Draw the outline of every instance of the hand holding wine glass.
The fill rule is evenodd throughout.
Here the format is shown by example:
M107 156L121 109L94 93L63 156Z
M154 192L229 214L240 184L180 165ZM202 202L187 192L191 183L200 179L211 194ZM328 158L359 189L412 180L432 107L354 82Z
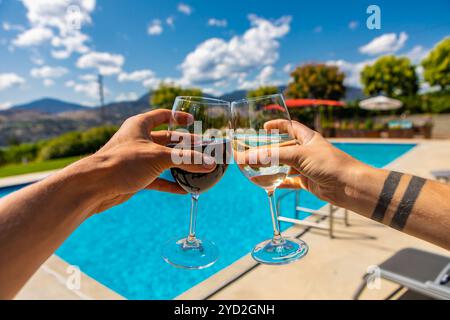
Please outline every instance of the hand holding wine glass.
M221 100L198 97L176 97L172 111L172 118L169 128L172 132L171 141L166 145L172 148L173 159L174 163L192 162L197 163L211 158L216 167L211 171L202 173L185 170L181 168L172 168L171 173L177 183L187 192L191 194L191 209L189 223L189 231L187 237L170 240L164 245L162 254L164 259L174 266L191 269L201 269L212 265L219 257L218 249L214 243L208 240L200 239L196 236L196 220L198 201L200 194L213 187L223 176L227 168L231 151L231 147L226 135L226 131L229 127L230 113L229 103ZM193 121L187 123L178 117L180 112L190 114ZM204 155L199 157L182 157L187 151L195 151L197 155Z
M301 141L295 139L289 114L282 95L276 93L275 95L265 96L233 102L232 106L233 148L236 161L242 173L251 181L265 190L268 196L274 234L272 238L257 245L252 252L253 258L262 263L276 265L289 263L297 260L307 254L308 247L302 240L284 238L281 234L274 196L276 188L280 185L287 176L290 170L290 165L278 161L279 148L298 145ZM277 127L270 126L271 121L284 121L285 125Z

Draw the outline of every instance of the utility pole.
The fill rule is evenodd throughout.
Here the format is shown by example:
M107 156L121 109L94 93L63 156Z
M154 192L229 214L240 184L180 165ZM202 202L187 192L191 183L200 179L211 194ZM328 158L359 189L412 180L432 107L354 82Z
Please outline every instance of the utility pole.
M105 121L104 99L103 81L103 77L100 73L98 76L99 95L100 103L100 118L103 123Z

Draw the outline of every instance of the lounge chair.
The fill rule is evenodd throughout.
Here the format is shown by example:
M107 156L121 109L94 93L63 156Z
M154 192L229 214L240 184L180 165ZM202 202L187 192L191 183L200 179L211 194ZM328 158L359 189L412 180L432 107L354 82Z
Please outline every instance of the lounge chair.
M438 181L442 181L448 183L450 182L450 170L435 170L437 171L432 171L431 173Z
M320 209L316 210L300 206L300 190L290 190L277 197L277 202L278 220L281 221L303 226L327 230L330 238L334 238L334 220L338 218L339 219L343 219L345 226L349 226L348 215L347 209L343 209L343 215L337 216L335 214L340 208L336 206L330 204L324 209ZM295 193L294 208L295 212L294 218L286 217L282 215L281 208L281 203L284 198L291 193ZM299 219L299 215L301 212L309 214L312 216L320 217L316 221L312 221L304 219ZM328 217L328 222L323 220Z
M396 292L403 288L407 288L415 292L434 299L450 300L450 257L424 251L412 248L408 248L399 251L391 257L378 266L378 270L374 268L374 273L366 273L363 277L363 281L356 291L353 298L356 300L360 297L366 286L369 278L374 276L375 271L381 278L391 281L400 285L400 288L395 291ZM393 296L392 293L389 298Z

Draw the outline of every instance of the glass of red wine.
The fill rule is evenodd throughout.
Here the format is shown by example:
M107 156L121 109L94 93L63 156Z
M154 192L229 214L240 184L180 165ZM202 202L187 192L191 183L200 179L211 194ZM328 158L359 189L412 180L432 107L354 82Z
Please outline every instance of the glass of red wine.
M231 145L227 135L231 119L229 102L216 99L200 97L180 96L175 99L172 111L172 117L169 127L171 134L171 142L168 146L174 149L171 156L175 157L172 161L189 161L198 164L205 160L203 156L191 158L181 157L182 149L198 151L197 155L206 155L210 159L214 157L215 167L211 172L203 173L189 172L179 168L172 168L171 173L176 182L191 195L191 206L189 224L189 231L187 237L178 238L170 240L163 246L162 255L165 261L175 266L190 269L200 269L208 267L215 263L219 257L219 250L213 242L203 239L199 239L196 235L196 221L198 201L200 194L213 187L224 175L231 157ZM186 122L186 113L190 115Z

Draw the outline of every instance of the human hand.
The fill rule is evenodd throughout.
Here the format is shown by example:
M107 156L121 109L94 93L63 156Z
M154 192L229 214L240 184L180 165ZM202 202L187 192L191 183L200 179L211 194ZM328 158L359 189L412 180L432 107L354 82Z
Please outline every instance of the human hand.
M205 160L200 164L190 164L186 163L176 164L172 163L172 152L176 150L165 146L170 143L172 133L168 131L150 131L155 127L164 123L168 123L172 115L170 110L159 109L131 117L124 122L116 134L112 137L108 143L97 152L81 161L84 165L96 167L101 173L96 181L99 185L101 196L93 212L100 212L127 200L137 192L145 188L174 193L185 194L186 192L176 183L158 178L163 171L173 167L178 167L191 172L210 172L215 168L214 160L205 159L205 155L200 154L196 151L176 149L178 156L183 156L183 159L193 159L195 156ZM189 123L194 120L190 114L178 112L176 121Z
M287 177L278 188L302 188L311 192L322 199L337 204L342 204L345 192L348 192L348 186L353 182L355 172L360 169L367 166L332 145L318 133L295 121L281 120L274 120L265 123L265 130L277 129L282 132L291 132L294 136L298 143L279 147L276 154L279 162L291 166L293 172L301 173L295 177ZM256 159L260 163L271 163L272 159L266 159L272 155L271 149L254 151L249 153L249 159ZM292 122L292 128L289 127Z

